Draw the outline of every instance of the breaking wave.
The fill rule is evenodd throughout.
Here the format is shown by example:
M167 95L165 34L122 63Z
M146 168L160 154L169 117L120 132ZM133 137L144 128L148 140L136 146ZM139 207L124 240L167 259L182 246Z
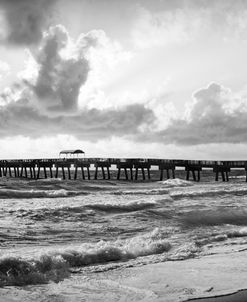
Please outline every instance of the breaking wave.
M183 180L179 178L174 178L176 179L168 179L162 182L159 182L166 187L170 188L175 187L182 187L195 186L193 185L195 184L190 181Z
M52 190L33 190L35 189L28 190L24 190L4 189L0 189L0 198L8 199L15 198L15 199L20 198L53 198L64 197L80 195L84 195L88 194L86 192L82 192L70 191L64 189Z
M166 189L160 188L150 189L131 190L118 191L112 192L112 194L117 195L160 195L167 194L170 192Z
M71 267L81 267L98 264L102 264L114 261L125 261L143 256L145 256L167 252L171 249L171 245L166 239L166 234L163 234L160 229L156 229L151 233L134 237L124 240L119 240L112 242L101 241L96 244L84 244L79 248L51 251L47 252L41 255L40 257L32 259L24 259L13 257L7 257L0 259L0 286L33 284L44 283L51 281L57 282L69 276Z

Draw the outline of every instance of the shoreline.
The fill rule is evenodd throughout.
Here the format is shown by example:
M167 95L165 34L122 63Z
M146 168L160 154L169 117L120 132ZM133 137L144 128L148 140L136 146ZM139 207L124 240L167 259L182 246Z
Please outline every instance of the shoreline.
M48 302L51 296L61 299L59 301L66 301L70 302L82 299L89 301L97 301L103 297L108 301L120 301L185 302L243 302L247 301L246 277L247 269L244 265L247 255L247 251L233 251L232 253L222 254L217 254L179 261L170 261L131 267L119 268L112 270L105 271L94 274L82 272L74 274L58 283L51 282L41 285L32 285L32 294L37 302L42 302L46 297ZM24 301L30 301L30 285L26 287L9 286L0 289L0 301L16 302L21 300Z
M232 251L231 253L210 255L199 258L189 259L182 261L171 261L123 269L122 271L117 270L105 273L102 279L111 284L109 290L117 286L130 288L134 291L143 293L144 301L152 301L181 302L193 301L204 302L243 302L247 301L246 277L247 271L247 267L243 266L246 260L247 255L247 251Z
M197 302L195 301L202 302L246 302L247 300L247 289L241 289L236 292L224 295L224 294L217 296L201 298L189 299L183 302Z

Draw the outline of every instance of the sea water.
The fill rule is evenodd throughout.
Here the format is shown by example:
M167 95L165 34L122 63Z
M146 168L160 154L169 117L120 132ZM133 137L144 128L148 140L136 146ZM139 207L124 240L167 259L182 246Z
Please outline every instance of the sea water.
M247 186L244 176L239 172L234 173L229 182L215 182L211 171L205 174L201 182L185 181L182 173L180 178L158 181L144 181L132 182L111 180L107 181L100 180L96 181L49 179L32 180L4 178L0 178L0 301L133 301L139 301L144 297L137 290L132 292L119 286L112 287L102 281L102 275L114 270L120 274L125 268L169 261L184 261L197 257L202 258L214 254L223 254L234 251L247 249Z

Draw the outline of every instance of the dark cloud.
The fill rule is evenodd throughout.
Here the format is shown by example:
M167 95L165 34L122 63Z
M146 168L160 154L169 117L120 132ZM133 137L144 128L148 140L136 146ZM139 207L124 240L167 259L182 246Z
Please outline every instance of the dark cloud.
M84 43L82 47L78 45L74 45L74 51L70 50L69 54L62 56L61 52L67 50L69 37L68 34L62 26L55 26L57 27L52 27L43 39L42 46L36 58L36 63L39 65L37 77L34 84L29 83L30 88L34 93L39 101L46 110L51 112L68 111L77 109L78 99L80 88L86 81L89 73L89 60L85 57L88 49L95 44L94 38L88 40L88 34L84 38Z
M0 6L3 10L5 18L6 26L5 41L11 44L20 45L27 45L34 44L40 41L42 37L43 30L47 27L50 22L52 13L51 14L52 8L56 0L0 0Z
M139 127L146 124L152 123L154 117L153 113L150 109L146 109L143 105L133 105L127 106L118 110L111 109L107 110L101 110L95 109L87 110L85 109L72 116L61 115L54 117L46 116L41 114L35 109L28 105L28 101L24 100L21 100L17 102L11 102L0 110L0 137L8 137L20 135L35 138L45 136L47 137L59 134L65 134L72 135L78 138L91 141L95 141L104 138L115 136L134 136L140 131Z

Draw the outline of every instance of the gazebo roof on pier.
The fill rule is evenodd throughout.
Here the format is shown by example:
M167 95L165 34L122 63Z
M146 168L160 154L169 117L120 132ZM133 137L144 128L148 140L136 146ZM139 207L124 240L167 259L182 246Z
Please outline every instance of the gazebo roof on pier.
M63 154L67 154L65 155L72 154L84 154L85 152L79 149L75 149L77 150L64 150L59 153L60 155Z

